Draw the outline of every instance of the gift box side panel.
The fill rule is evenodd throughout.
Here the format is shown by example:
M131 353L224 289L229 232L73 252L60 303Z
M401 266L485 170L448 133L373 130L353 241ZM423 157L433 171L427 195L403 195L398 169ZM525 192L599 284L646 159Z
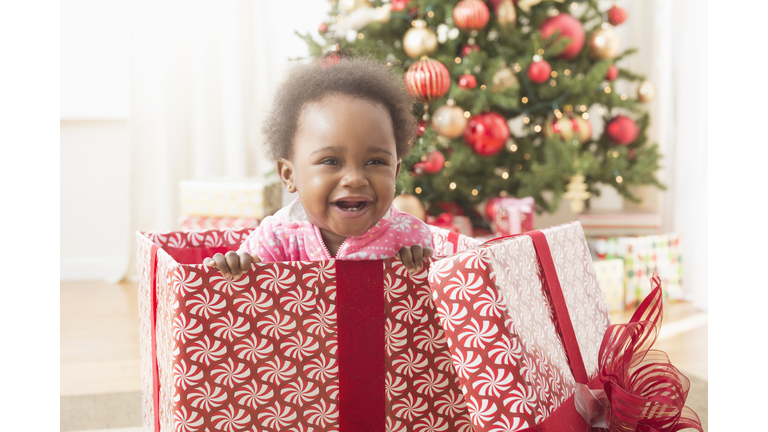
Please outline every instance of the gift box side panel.
M152 290L151 281L152 241L141 232L136 232L137 248L137 276L140 341L140 358L142 409L142 423L145 431L154 431L154 411L152 395L152 385L153 381L152 370L152 340L151 336Z
M544 281L542 271L531 238L527 236L519 236L503 241L494 243L487 248L491 259L494 281L503 296L508 319L506 326L509 333L517 335L525 349L522 361L527 375L525 380L532 383L539 402L537 423L545 418L572 394L575 388L575 382L569 366L564 347L556 326L556 319Z
M175 348L173 340L173 332L172 325L174 313L173 309L176 297L173 291L172 277L174 272L178 269L179 265L170 254L161 248L157 253L157 280L156 351L160 387L159 396L159 403L161 431L174 431L173 376L173 356L172 352Z
M624 259L616 258L618 259L603 260L593 261L593 268L598 281L598 284L603 294L605 302L609 312L623 310L625 306L624 275Z
M605 331L610 323L608 311L593 268L591 256L580 223L576 221L542 230L547 239L571 320L576 336L587 373L590 378L597 374L599 350Z

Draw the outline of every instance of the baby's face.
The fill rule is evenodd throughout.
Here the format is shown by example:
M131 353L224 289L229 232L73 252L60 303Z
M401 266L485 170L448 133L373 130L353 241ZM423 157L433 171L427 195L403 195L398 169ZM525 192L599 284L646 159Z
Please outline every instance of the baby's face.
M338 244L346 238L360 235L377 223L388 211L394 198L395 182L400 166L396 152L396 144L389 114L383 106L363 99L345 95L331 95L311 104L301 117L295 140L291 161L280 160L277 167L285 183L292 184L299 194L303 206L311 223L319 227L326 241Z

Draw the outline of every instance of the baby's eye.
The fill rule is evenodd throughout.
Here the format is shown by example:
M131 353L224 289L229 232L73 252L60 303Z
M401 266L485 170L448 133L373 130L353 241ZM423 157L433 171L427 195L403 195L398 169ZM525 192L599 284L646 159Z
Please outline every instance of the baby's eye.
M383 160L375 159L368 162L369 165L380 164L385 164L385 162Z
M338 165L340 164L338 160L334 159L325 159L321 161L320 160L320 164L331 165Z

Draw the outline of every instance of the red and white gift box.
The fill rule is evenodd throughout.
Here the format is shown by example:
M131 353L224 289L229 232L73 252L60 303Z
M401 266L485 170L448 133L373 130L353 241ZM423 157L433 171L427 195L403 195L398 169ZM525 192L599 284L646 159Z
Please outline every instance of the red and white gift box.
M199 263L212 254L236 249L251 230L226 231L137 233L144 431L264 431L443 430L472 431L472 425L427 282L427 270L410 276L398 260L258 263L240 279L233 281ZM454 233L443 233L437 254L462 246L462 239Z
M533 230L535 202L533 197L519 198L502 197L493 199L493 219L495 230L496 237L511 235Z
M500 238L436 262L430 270L429 281L475 431L585 431L591 427L608 428L612 431L674 431L689 427L702 430L696 414L684 405L689 386L688 380L673 367L663 352L650 350L661 324L661 288L656 277L656 287L635 314L629 324L609 325L609 315L596 280L589 251L580 224L574 222L522 235Z

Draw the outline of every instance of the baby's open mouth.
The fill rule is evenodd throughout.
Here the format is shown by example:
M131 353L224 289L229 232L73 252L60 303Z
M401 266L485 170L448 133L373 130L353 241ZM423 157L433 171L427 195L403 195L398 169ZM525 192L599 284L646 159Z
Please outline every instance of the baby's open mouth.
M356 200L341 200L333 202L333 205L337 206L340 209L346 211L358 211L368 207L371 203L370 201Z

